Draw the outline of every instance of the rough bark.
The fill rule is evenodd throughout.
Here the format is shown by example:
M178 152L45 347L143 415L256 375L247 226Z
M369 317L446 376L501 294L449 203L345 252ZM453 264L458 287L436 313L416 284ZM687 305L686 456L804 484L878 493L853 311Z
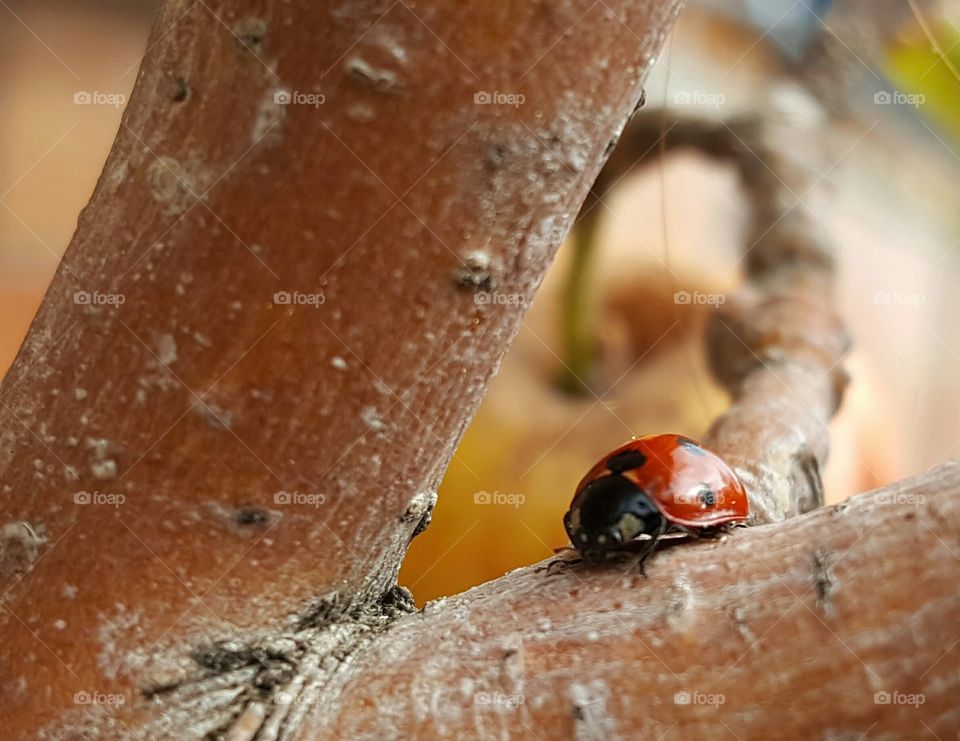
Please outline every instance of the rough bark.
M7 735L24 737L261 738L536 735L608 738L647 735L760 738L948 735L958 729L960 464L949 464L919 479L777 524L737 530L724 539L664 549L638 575L630 562L556 572L533 566L416 613L394 575L409 539L429 518L437 480L520 318L521 301L500 305L475 300L493 291L529 298L627 112L639 95L639 80L675 10L674 3L576 3L332 3L165 5L139 82L100 184L21 354L0 391L0 468L4 517L0 527L0 714ZM739 333L753 353L719 352L720 369L750 397L761 383L753 373L786 373L752 339L754 310ZM753 291L796 286L780 252L773 263L752 262ZM787 340L789 363L814 372L826 355L801 331ZM523 106L470 108L474 93L486 89L525 94ZM282 90L325 93L322 107L271 105ZM277 290L325 297L319 306L273 302ZM125 297L123 305L75 303L76 291ZM814 409L827 410L836 399L813 384Z
M640 85L676 13L678 2L398 2L186 3L170 0L160 11L134 93L100 181L18 358L0 389L0 484L4 493L0 571L0 711L6 728L30 738L42 727L52 736L102 732L158 737L258 728L261 739L295 734L304 719L298 708L277 703L277 694L329 674L410 604L394 582L407 543L429 520L437 483L563 233L641 92ZM523 105L474 105L481 91L523 95ZM77 704L77 693L99 693L92 704ZM487 301L492 293L516 298L505 304ZM221 685L198 679L229 674ZM101 696L126 697L119 708Z
M911 480L778 524L738 530L721 542L707 542L659 551L641 577L632 563L550 572L541 567L527 567L454 598L439 601L396 625L382 644L355 658L338 681L343 693L336 705L310 704L314 727L341 738L400 736L440 737L639 738L922 738L929 733L952 739L960 727L960 593L960 464L954 462Z
M772 738L892 738L953 737L960 725L960 710L955 701L960 684L960 596L955 589L960 570L960 463L951 463L920 477L776 524L737 530L724 539L661 550L640 575L633 561L556 571L544 561L394 621L396 601L358 623L354 615L331 611L329 625L303 628L272 640L303 644L301 659L288 670L293 679L275 694L298 738ZM148 739L183 725L185 716L226 719L235 698L271 676L270 645L260 644L252 655L217 654L223 662L168 693L160 714L137 729ZM261 724L271 705L263 700L249 704L227 738L271 737ZM128 726L105 718L101 727L121 735ZM325 654L333 646L347 647L342 653Z

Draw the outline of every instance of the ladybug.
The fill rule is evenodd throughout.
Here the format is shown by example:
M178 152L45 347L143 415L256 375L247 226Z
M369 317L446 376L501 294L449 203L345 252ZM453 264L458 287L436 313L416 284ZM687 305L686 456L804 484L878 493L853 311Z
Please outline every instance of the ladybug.
M569 509L564 518L564 526L572 544L584 561L592 562L603 561L610 553L637 548L640 535L650 536L640 547L640 564L652 553L660 537L669 533L679 533L694 537L722 532L731 524L744 521L749 517L749 506L744 487L730 467L718 456L690 438L673 434L661 434L636 438L609 453L590 470L578 485Z

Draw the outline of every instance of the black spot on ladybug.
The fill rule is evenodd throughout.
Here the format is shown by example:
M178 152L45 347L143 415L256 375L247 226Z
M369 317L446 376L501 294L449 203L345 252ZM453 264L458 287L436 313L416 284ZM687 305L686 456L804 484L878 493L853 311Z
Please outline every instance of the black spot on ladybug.
M705 455L706 453L704 449L696 442L686 437L679 436L676 443L686 450L697 455Z
M700 492L698 496L698 500L700 503L701 507L706 508L715 506L717 502L716 494L708 487L704 487Z
M243 507L234 514L234 519L237 524L243 526L266 525L270 520L270 516L266 510L256 507Z
M642 467L646 462L647 458L642 452L635 450L625 450L609 459L607 463L607 468L614 473L621 473Z

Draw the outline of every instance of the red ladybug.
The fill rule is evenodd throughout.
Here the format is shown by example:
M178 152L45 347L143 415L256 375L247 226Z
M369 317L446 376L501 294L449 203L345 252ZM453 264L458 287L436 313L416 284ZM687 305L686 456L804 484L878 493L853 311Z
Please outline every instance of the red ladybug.
M580 482L563 523L573 545L585 561L601 561L611 552L636 547L639 536L645 534L650 537L641 547L640 563L652 553L659 538L664 534L678 532L693 536L715 534L730 524L746 520L750 513L744 487L724 460L689 438L671 433L637 438L616 449L598 462Z

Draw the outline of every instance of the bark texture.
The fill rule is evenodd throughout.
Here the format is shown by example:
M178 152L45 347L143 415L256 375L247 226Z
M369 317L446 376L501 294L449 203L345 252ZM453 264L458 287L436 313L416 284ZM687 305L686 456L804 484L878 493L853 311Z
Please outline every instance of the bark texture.
M721 542L706 542L660 551L647 565L645 579L628 560L618 566L580 567L555 573L536 567L525 568L454 598L436 602L396 625L381 648L358 657L340 680L343 694L336 706L312 705L314 726L341 738L405 737L646 738L837 739L954 737L960 727L960 596L955 588L960 572L960 464L952 463L912 480L777 524L737 530Z
M678 9L672 0L509 2L170 2L160 10L137 84L101 179L17 360L0 388L0 485L4 497L0 550L0 716L17 735L189 735L230 731L232 738L292 736L304 728L305 710L277 699L321 682L410 604L394 580L408 541L428 523L438 481L548 264L641 91L641 83Z
M492 293L529 299L639 92L640 81L677 9L667 2L263 3L165 4L113 153L28 339L0 391L0 487L0 716L8 735L25 738L337 738L519 736L602 738L649 736L770 738L950 735L960 727L955 699L959 680L960 464L800 517L658 552L641 577L630 561L558 572L533 566L417 612L395 574L410 538L428 522L439 477L520 319L523 302L491 302ZM794 240L806 227L754 250L744 306L725 316L714 344L717 369L739 400L715 430L717 448L764 422L800 431L783 448L764 447L752 485L761 519L777 520L816 503L816 486L792 453L825 454L824 423L840 397L834 364L845 342L829 308L830 250ZM770 167L785 183L814 186L801 159ZM773 200L757 217L777 232L787 216ZM522 105L507 105L494 92L526 97ZM784 404L783 382L802 400Z
M778 524L737 530L724 539L658 551L641 576L633 561L555 571L544 561L404 617L399 591L362 620L331 605L327 625L305 626L237 655L217 646L219 664L192 683L168 690L161 713L138 729L148 739L193 719L229 718L236 697L270 677L270 653L285 642L305 646L273 700L284 712L284 727L297 738L727 738L892 738L953 737L960 725L956 694L960 686L960 596L954 588L960 573L960 463L951 463L914 479ZM249 702L226 736L234 740L273 733L270 701ZM103 726L120 735L127 726L105 718ZM331 645L346 648L320 659Z

